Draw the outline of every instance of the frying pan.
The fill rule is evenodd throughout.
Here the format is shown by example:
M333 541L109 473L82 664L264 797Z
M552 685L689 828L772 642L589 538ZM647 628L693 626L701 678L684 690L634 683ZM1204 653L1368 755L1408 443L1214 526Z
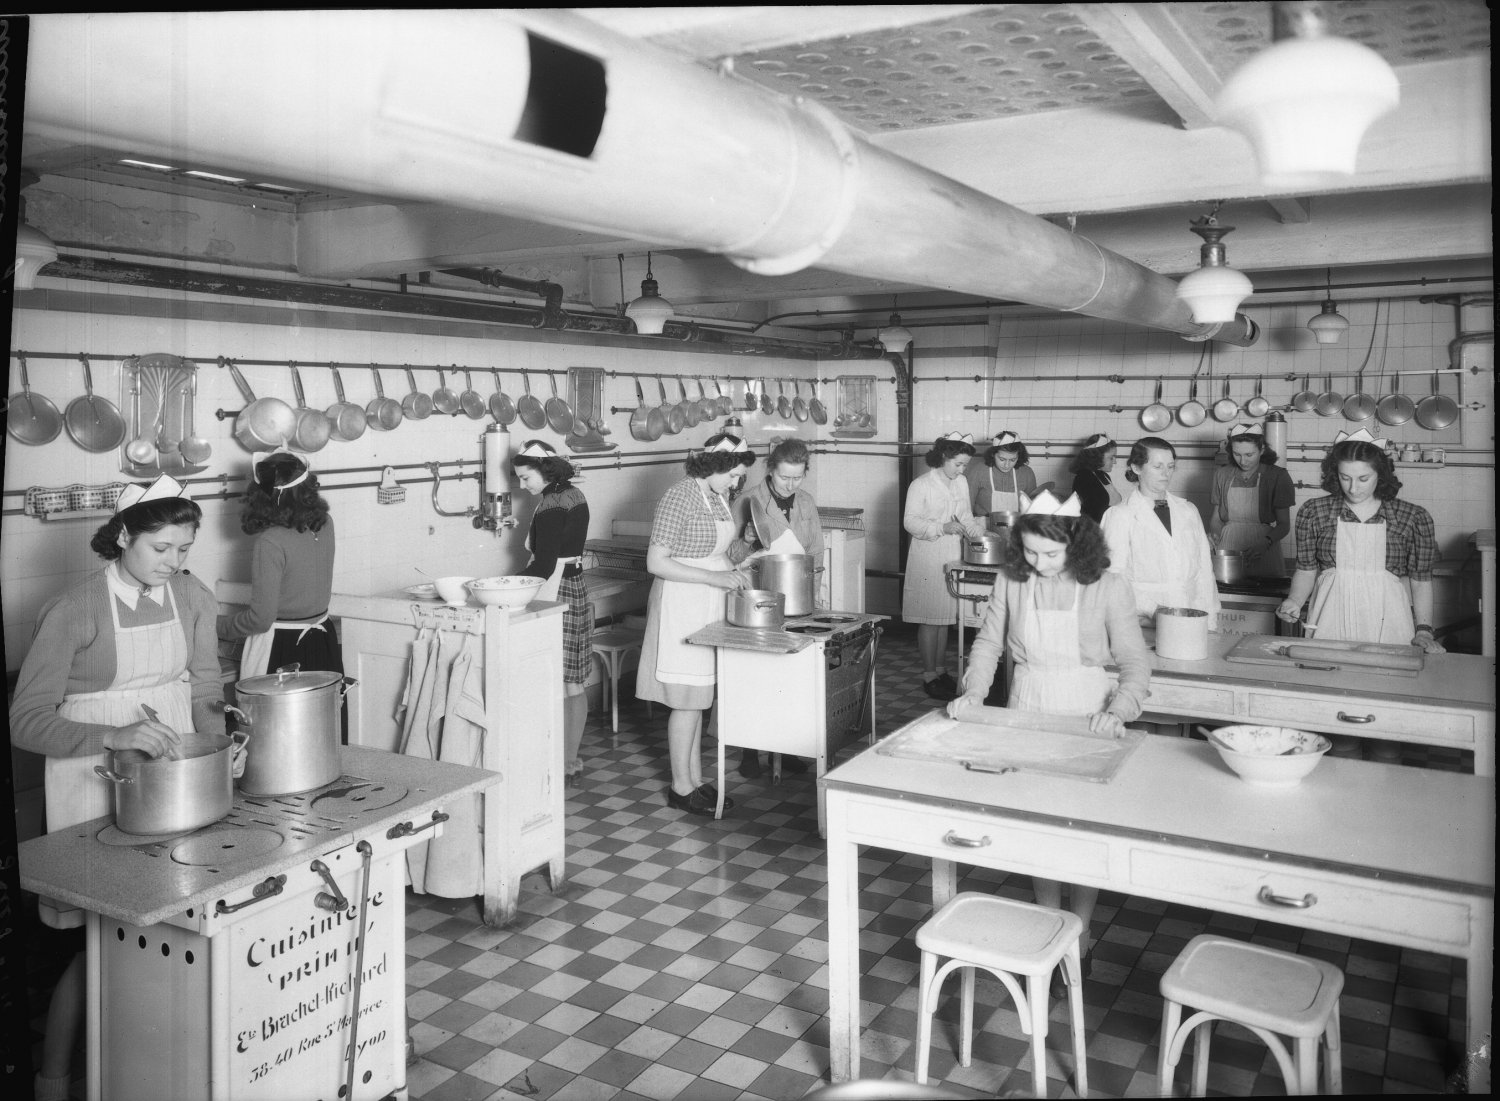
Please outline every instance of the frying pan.
M422 391L418 390L410 367L405 367L405 373L411 390L401 403L404 417L416 420L423 420L429 417L433 411L433 404L431 396Z
M356 404L347 401L337 367L331 367L337 397L337 401L327 409L326 416L331 426L330 439L342 442L347 442L357 439L363 435L367 426L366 412Z
M382 431L392 430L402 422L403 412L401 404L385 395L379 370L372 368L372 373L376 390L376 397L369 402L366 408L367 423L372 428Z
M455 415L459 412L460 406L459 396L447 386L443 370L437 369L440 386L431 395L434 408L439 412L450 416Z
M763 415L770 416L775 410L775 404L769 393L769 389L768 382L763 378L759 380L761 384L760 409Z
M1415 414L1417 422L1423 428L1435 431L1445 429L1454 423L1460 413L1455 402L1447 396L1439 393L1438 372L1433 371L1431 387L1431 394L1417 404Z
M644 398L638 376L634 381L639 403L631 416L630 429L633 438L645 442L654 442L659 440L665 429L665 419L660 409L648 406Z
M525 426L534 430L542 428L547 422L547 417L540 400L531 393L529 385L529 374L522 369L524 393L517 403L517 414Z
M698 410L695 403L690 401L686 396L685 387L680 376L677 378L681 398L677 406L682 415L685 426L690 427L696 427L699 422Z
M1207 416L1207 410L1197 399L1197 377L1191 379L1190 392L1190 399L1177 409L1177 419L1183 426L1192 428L1201 425Z
M659 374L656 378L661 398L661 403L658 407L664 418L665 430L668 434L675 435L681 432L686 423L683 411L678 405L670 403L666 395L662 379Z
M719 417L729 417L734 413L735 409L733 401L724 391L721 383L716 376L715 381L717 396L716 402Z
M42 395L33 395L30 390L25 357L18 355L24 393L10 397L7 415L7 431L20 442L35 445L48 444L59 435L63 426L61 415L53 403Z
M502 425L510 425L516 418L516 410L512 399L503 392L499 376L498 369L491 368L496 391L490 397L488 402L490 414L495 421Z
M551 371L546 371L551 389L551 396L546 400L544 410L547 423L555 433L566 436L572 432L574 423L574 414L568 403L558 395L555 379L555 374Z
M826 424L828 419L826 408L820 399L818 392L818 380L814 379L812 383L813 391L813 397L809 404L809 414L814 423L821 426Z
M1262 396L1262 389L1263 379L1257 376L1255 395L1245 403L1244 410L1247 415L1253 418L1264 418L1271 409L1270 402Z
M1345 419L1352 422L1366 421L1373 417L1376 411L1376 401L1371 395L1363 391L1363 368L1357 373L1356 392L1348 396L1342 404L1342 413Z
M784 420L790 420L792 415L791 403L784 393L784 387L781 379L778 378L778 396L776 404L777 414Z
M93 393L90 364L87 355L80 355L85 380L86 394L73 399L66 408L64 418L68 434L78 446L89 452L102 452L112 450L124 440L126 429L123 417L115 406L105 398L98 397Z
M743 381L745 385L744 408L746 412L754 413L759 408L759 403L755 395L750 380L744 377Z
M1212 412L1215 419L1221 422L1227 422L1238 416L1240 412L1240 405L1229 396L1230 380L1225 377L1223 395L1219 401L1215 402Z
M1302 413L1313 412L1317 396L1310 388L1310 376L1304 375L1303 389L1295 394L1291 400L1290 405L1296 411Z
M792 405L794 415L799 422L804 422L808 420L809 414L808 407L805 401L800 395L800 388L798 380L794 379L794 399Z
M469 418L475 420L482 419L486 413L486 402L473 388L469 369L465 368L463 372L465 380L465 389L459 396L459 404L462 411Z
M1341 411L1344 399L1342 394L1332 389L1331 375L1327 375L1325 379L1326 390L1319 394L1314 404L1315 411L1320 415L1325 417L1334 416Z
M1392 374L1391 392L1381 399L1377 407L1377 414L1381 422L1388 426L1400 426L1411 420L1417 410L1410 398L1398 392L1399 375Z
M328 443L334 425L324 413L307 406L298 368L291 364L295 396L297 400L297 406L294 410L295 424L289 443L295 449L307 452L319 451Z
M258 400L231 360L220 357L217 363L228 368L237 387L248 404L236 416L234 435L243 448L252 452L271 450L284 444L289 440L296 425L296 414L289 405L277 398L269 397Z
M1170 424L1172 420L1172 411L1161 402L1162 394L1162 381L1158 379L1156 385L1155 398L1154 402L1141 411L1139 418L1141 426L1150 433L1156 433L1165 430Z

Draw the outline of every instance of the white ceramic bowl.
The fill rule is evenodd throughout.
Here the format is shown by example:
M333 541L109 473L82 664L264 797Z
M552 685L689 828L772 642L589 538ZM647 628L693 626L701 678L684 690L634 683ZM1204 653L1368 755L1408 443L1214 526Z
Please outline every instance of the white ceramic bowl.
M509 608L522 608L530 603L544 583L545 579L537 577L518 575L509 575L476 579L470 582L468 588L479 603Z
M433 583L438 596L450 606L461 606L467 603L468 591L466 587L474 578L466 576L451 576L435 579Z
M1288 787L1297 785L1312 772L1333 744L1325 736L1290 728L1246 724L1223 727L1213 731L1214 737L1233 748L1227 749L1217 743L1211 743L1228 766L1246 782L1264 786Z

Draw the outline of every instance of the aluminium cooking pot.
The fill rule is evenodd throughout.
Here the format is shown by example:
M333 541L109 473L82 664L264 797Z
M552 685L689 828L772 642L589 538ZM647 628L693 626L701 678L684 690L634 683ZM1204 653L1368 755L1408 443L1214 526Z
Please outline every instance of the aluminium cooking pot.
M287 403L275 397L257 398L232 361L220 356L219 366L227 367L235 384L247 404L236 416L233 433L237 442L248 451L255 452L272 450L287 443L296 427L297 415Z
M340 776L340 712L347 690L357 682L332 671L303 671L294 663L270 674L248 678L235 683L238 706L228 709L239 715L249 737L248 761L239 785L245 793L260 795L285 795L313 790L333 782Z
M404 415L401 403L385 395L379 369L372 366L372 374L377 395L366 405L366 417L368 426L381 431L389 431L399 426L403 419Z
M964 563L972 565L997 566L1003 563L1004 548L1009 538L1008 534L1002 533L986 532L976 536L964 536L962 543L962 556Z
M1213 573L1217 581L1226 584L1235 584L1243 581L1246 576L1245 557L1243 551L1224 548L1215 548L1212 552Z
M232 751L235 741L224 734L184 733L178 758L152 758L137 749L112 751L110 767L95 766L95 773L112 784L116 826L125 834L158 835L182 833L201 828L225 817L231 810L233 799Z
M349 442L362 436L368 425L368 420L365 410L356 404L347 401L338 368L334 365L331 370L335 386L337 401L326 410L325 415L330 422L332 439L341 442Z
M735 626L754 628L780 628L784 625L786 596L780 592L758 589L737 589L729 592L726 604L726 616L729 623Z
M324 413L307 406L298 368L292 364L291 369L297 402L294 427L288 443L292 449L304 452L320 451L330 440L333 424Z
M750 567L756 588L780 593L786 596L784 612L785 616L799 616L814 612L815 575L820 566L815 569L813 556L808 554L765 554L750 560Z

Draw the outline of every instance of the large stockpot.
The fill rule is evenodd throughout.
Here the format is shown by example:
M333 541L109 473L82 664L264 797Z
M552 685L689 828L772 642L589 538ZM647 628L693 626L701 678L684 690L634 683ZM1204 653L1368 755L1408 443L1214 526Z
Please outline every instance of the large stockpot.
M964 536L962 543L962 559L968 565L996 566L1003 564L1004 548L1009 539L1008 533L986 532L976 536Z
M729 592L726 604L726 617L729 623L736 626L751 628L780 628L784 625L786 598L784 593L760 589L736 589Z
M116 826L125 833L147 835L184 833L214 823L229 814L233 800L232 752L234 741L224 734L184 734L178 758L151 758L138 749L112 751L110 767L96 766L95 773L112 784Z
M784 612L786 616L798 616L811 613L814 609L815 572L813 556L808 554L765 554L750 561L756 588L782 593L786 596Z
M229 709L239 715L249 737L248 761L239 785L245 793L261 795L295 794L319 788L336 780L340 774L340 712L346 692L357 682L330 671L301 672L295 664L274 673L245 679L235 684L238 706Z

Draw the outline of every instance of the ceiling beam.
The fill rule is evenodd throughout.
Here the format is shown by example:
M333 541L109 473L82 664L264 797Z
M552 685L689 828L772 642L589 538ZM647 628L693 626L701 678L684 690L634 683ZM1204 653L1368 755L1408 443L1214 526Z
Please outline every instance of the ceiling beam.
M1282 223L1294 224L1307 223L1310 218L1310 202L1291 197L1269 197L1266 201Z
M1223 82L1177 21L1171 4L1149 3L1086 3L1073 5L1073 9L1126 63L1130 65L1177 115L1186 130L1217 125L1212 104Z

